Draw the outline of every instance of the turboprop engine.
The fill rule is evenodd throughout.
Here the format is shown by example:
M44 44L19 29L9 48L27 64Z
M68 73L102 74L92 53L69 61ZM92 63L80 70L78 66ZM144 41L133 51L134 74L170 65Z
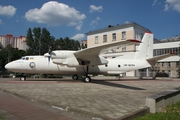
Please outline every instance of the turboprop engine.
M43 55L46 57L52 58L51 59L54 64L63 65L65 65L69 67L75 67L85 65L103 65L108 63L108 59L107 61L104 57L100 56L96 56L90 55L87 56L89 57L81 55L76 55L75 57L74 53L78 51L70 51L60 50L56 50L58 51L53 51L49 53L51 54L47 53Z
M73 51L54 51L50 53L50 57L51 57L53 63L61 65L67 65L68 67L72 67L79 66L79 63L73 53L75 52Z

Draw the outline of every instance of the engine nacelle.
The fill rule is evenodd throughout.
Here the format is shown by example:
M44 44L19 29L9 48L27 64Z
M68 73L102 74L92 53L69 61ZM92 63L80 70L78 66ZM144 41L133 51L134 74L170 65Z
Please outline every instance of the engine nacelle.
M51 52L51 54L52 62L56 64L63 65L67 65L69 67L74 67L79 66L79 63L73 53L75 52L73 51L55 51Z

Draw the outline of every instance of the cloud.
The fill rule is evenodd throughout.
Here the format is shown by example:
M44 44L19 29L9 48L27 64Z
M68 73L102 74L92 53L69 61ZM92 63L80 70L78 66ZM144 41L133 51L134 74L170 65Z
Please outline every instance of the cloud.
M76 35L71 38L71 39L78 40L82 40L86 37L85 36L84 34L76 34Z
M103 7L101 6L90 5L90 13L97 11L98 12L102 12Z
M100 17L96 17L96 19L91 22L90 25L97 25L99 20L100 20Z
M77 26L75 28L78 30L80 30L83 24L83 22L81 21L77 22L71 22L67 25L70 26Z
M164 11L167 11L171 8L178 12L180 12L180 0L166 0L165 5Z
M1 6L0 4L0 15L3 15L11 17L14 15L15 15L16 11L16 8L15 7L10 5L8 6Z
M154 0L153 4L151 5L154 6L155 6L157 2L157 0Z
M26 11L25 17L28 21L40 23L45 24L52 26L58 26L64 24L71 26L75 26L78 29L82 29L79 27L82 27L82 19L83 21L86 17L85 14L82 14L74 8L62 3L58 3L57 1L51 1L44 4L43 5L40 9L36 8L32 9L27 12Z
M125 20L125 24L128 24L132 22L126 21Z
M165 6L164 11L168 11L169 9L169 8L168 4L165 4Z

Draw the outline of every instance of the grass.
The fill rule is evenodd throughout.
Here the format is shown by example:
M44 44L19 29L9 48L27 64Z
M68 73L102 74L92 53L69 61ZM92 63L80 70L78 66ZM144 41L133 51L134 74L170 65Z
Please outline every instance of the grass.
M0 115L0 120L5 120L1 117Z
M180 102L177 103L172 105L165 108L160 112L154 114L150 113L142 117L136 118L133 120L180 120Z

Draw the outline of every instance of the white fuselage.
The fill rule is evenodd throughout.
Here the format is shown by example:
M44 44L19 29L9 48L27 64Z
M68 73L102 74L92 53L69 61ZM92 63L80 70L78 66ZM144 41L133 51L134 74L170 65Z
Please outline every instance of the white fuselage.
M68 67L65 65L54 64L51 59L48 58L43 56L25 56L30 58L26 59L22 59L10 62L4 67L10 71L20 73L39 74L85 74L87 69L87 67L86 66ZM103 74L101 75L110 74L118 74L126 72L143 68L148 67L150 66L146 60L145 59L139 60L141 59L124 59L117 58L113 59L108 59L108 61L109 61L107 65L91 66L89 66L88 71L89 74ZM32 58L34 59L31 59Z

